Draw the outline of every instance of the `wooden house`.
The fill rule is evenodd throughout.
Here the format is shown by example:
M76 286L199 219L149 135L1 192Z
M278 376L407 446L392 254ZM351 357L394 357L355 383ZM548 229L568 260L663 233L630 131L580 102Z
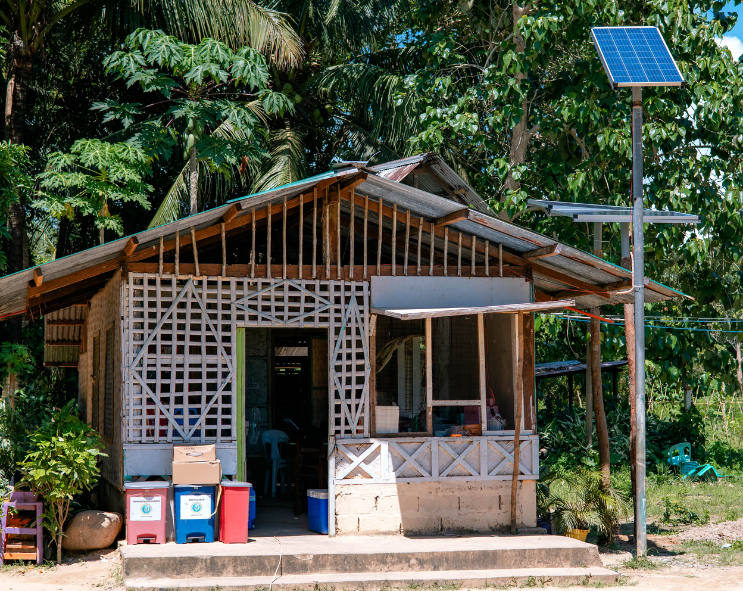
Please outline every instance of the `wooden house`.
M23 313L30 319L46 319L47 364L79 368L79 410L101 434L107 455L101 467L105 497L110 507L121 507L125 480L169 474L173 443L215 443L225 476L243 479L249 474L261 493L265 463L259 434L267 429L282 429L300 444L287 452L307 467L318 458L301 449L320 448L322 488L329 488L330 534L501 530L511 524L535 526L539 462L534 375L534 313L567 308L578 309L631 301L630 271L493 216L482 199L436 155L426 154L369 168L361 163L339 163L329 172L234 202L0 279L0 317ZM649 280L645 300L651 303L680 295L676 291ZM450 429L467 423L469 427L461 437L449 437ZM495 406L504 423L492 420Z

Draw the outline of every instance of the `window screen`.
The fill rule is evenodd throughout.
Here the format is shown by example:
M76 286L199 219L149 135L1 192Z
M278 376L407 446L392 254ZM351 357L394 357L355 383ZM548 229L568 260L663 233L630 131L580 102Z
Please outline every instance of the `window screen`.
M113 385L114 363L113 359L114 355L114 330L112 326L106 332L105 369L105 374L104 378L105 382L104 411L104 423L103 434L106 439L112 439L113 433Z

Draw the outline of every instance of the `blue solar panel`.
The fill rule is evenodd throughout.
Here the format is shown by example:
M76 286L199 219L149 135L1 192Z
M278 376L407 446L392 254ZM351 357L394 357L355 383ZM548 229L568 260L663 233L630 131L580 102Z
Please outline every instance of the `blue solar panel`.
M679 86L684 84L684 80L664 40L656 27L600 27L591 29L591 35L609 79L614 87L631 86Z

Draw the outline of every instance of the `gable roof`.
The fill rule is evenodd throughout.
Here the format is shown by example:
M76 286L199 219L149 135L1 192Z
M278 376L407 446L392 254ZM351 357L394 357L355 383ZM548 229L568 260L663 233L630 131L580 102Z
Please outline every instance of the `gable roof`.
M370 174L359 172L359 167L349 165L274 189L236 199L221 206L41 265L37 270L43 275L42 286L45 290L56 289L70 302L89 300L121 266L130 261L140 261L157 256L160 238L189 235L192 226L197 234L230 218L228 224L242 224L253 209L283 201L335 182L354 179L355 191L358 195L379 199L428 222L444 223L457 231L488 241L494 249L502 245L504 263L532 269L536 301L547 301L567 298L574 299L580 308L631 302L631 272L604 260L481 211L484 201L467 186L455 194L467 199L469 208L447 196L438 195L422 188L403 183L413 169L405 171L409 166L430 163L432 170L438 170L453 183L464 181L434 155L426 154L366 169ZM34 267L0 278L0 318L24 312L34 278ZM679 292L648 279L645 300L650 303L684 295ZM342 200L341 204L345 211L350 211L350 204ZM385 225L391 227L391 221L385 220ZM475 208L477 198L481 204Z

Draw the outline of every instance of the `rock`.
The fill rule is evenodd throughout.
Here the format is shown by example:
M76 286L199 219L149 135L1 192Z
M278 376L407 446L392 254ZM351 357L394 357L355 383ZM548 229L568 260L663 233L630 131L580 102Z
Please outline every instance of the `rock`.
M62 545L63 549L76 551L102 549L111 546L114 542L122 527L123 519L119 513L93 510L86 510L75 515L66 530Z

